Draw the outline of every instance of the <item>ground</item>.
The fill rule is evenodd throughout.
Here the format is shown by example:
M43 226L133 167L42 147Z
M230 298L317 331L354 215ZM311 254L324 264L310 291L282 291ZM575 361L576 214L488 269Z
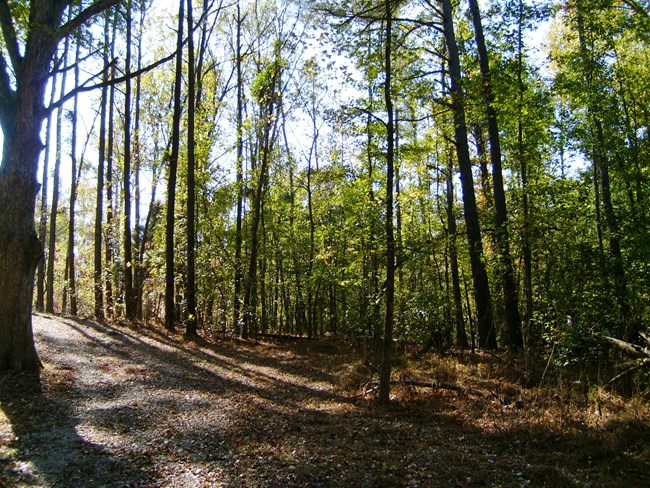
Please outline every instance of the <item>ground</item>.
M36 315L33 328L44 367L40 376L0 374L0 486L87 487L325 487L618 486L650 486L650 423L646 399L625 400L600 388L559 381L550 386L547 371L536 378L514 366L499 366L504 360L480 355L457 357L434 355L397 364L392 404L379 407L373 398L373 363L331 341L296 341L289 344L241 342L216 338L192 342L152 327L127 328L123 326Z

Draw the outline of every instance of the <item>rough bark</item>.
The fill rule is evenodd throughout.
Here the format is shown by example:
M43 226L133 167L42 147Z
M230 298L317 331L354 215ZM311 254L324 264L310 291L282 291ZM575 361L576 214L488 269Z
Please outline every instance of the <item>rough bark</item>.
M4 136L2 162L0 166L0 235L0 369L37 370L40 364L34 344L31 323L32 300L36 266L44 254L36 233L34 219L37 193L39 189L37 178L39 156L43 146L40 136L42 123L47 114L44 105L45 90L49 75L49 71L59 40L67 33L59 31L66 2L34 0L30 5L27 41L21 54L16 35L16 25L11 17L3 15L0 21L6 50L0 53L0 122ZM9 57L16 82L12 84L5 52ZM87 19L98 7L94 6L91 11L84 11L83 18ZM72 19L73 24L84 19ZM100 0L97 6L107 3Z

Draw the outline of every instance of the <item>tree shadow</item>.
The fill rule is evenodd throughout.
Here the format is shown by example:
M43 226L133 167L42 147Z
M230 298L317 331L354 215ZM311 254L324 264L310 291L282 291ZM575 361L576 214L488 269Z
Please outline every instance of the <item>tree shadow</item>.
M86 441L77 431L75 415L67 404L50 398L44 393L39 374L5 372L0 377L0 486L62 486L73 487L106 486L105 479L113 480L110 486L124 486L129 483L145 484L149 477L146 471L129 460L112 455L103 446ZM65 388L64 384L57 386Z

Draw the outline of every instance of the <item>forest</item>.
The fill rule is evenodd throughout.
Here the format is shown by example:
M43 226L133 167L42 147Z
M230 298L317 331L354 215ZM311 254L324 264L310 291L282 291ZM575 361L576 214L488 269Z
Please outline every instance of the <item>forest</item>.
M413 358L435 357L444 371L451 361L495 361L526 386L543 384L551 376L584 392L583 400L592 406L595 393L647 402L650 367L650 5L647 0L350 0L180 0L14 0L0 2L0 123L3 147L0 187L0 370L36 372L47 364L51 343L42 324L51 316L91 322L146 341L161 334L195 348L229 344L270 364L280 356L325 348L354 355L364 372L354 384L356 393L385 405L417 388L496 398L504 406L502 391L473 389L455 374L432 383L404 372ZM214 353L191 349L202 359Z
M445 349L507 348L549 354L562 364L601 361L602 347L592 338L602 335L643 346L649 317L650 259L649 218L648 111L650 91L647 5L632 1L508 2L453 4L446 2L362 2L345 5L296 1L180 4L176 7L144 1L118 2L70 31L53 53L43 97L42 151L36 175L41 185L35 207L35 223L44 251L35 275L34 306L37 311L159 324L194 335L201 331L252 338L269 334L314 337L332 336L351 343ZM15 22L3 48L7 85L13 84L7 62L17 56L28 27L18 1L5 12ZM74 22L88 5L76 2L61 10L61 22Z

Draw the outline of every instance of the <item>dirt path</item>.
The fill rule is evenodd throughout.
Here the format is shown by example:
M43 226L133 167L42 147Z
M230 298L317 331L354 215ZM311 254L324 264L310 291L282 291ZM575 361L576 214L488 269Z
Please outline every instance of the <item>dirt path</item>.
M383 409L341 391L337 374L347 359L334 353L306 353L271 345L189 343L153 330L135 330L92 322L34 316L34 330L44 367L40 383L23 375L0 376L0 486L130 487L141 486L182 487L389 486L584 486L649 486L650 460L601 445L604 439L595 431L575 429L562 436L552 429L527 430L516 424L509 430L488 428L490 410L469 423L458 409L474 409L474 415L486 406L484 399L460 398L452 391ZM636 446L634 439L624 446L628 451Z

